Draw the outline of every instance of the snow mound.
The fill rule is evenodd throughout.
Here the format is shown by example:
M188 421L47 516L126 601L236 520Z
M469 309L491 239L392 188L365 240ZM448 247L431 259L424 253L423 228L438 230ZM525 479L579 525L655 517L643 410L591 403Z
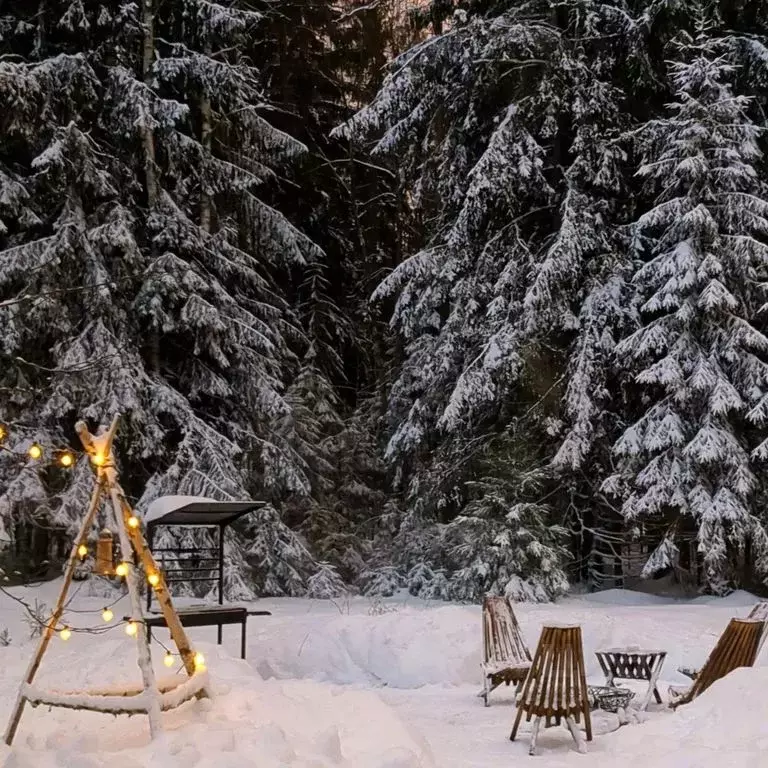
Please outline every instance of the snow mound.
M363 598L351 599L347 613L341 613L326 601L265 599L258 606L273 611L271 618L249 622L249 659L264 678L301 679L366 686L411 689L433 685L479 685L482 641L481 606L426 602L414 599L389 603L386 612L369 616L369 606ZM570 598L549 604L517 604L513 607L529 650L534 651L544 624L574 624L581 625L587 676L600 683L603 677L594 652L610 648L634 646L649 650L661 647L668 651L661 678L672 685L690 682L677 671L678 666L702 665L732 616L746 616L758 598L742 593L738 599L713 599L711 603L665 599L626 590L609 590L602 599ZM758 661L758 666L768 662L768 651Z
M691 602L695 604L700 604L722 606L751 607L764 598L761 598L745 590L737 590L724 597L717 597L709 595L704 595L694 598Z
M638 768L652 764L655 768L706 768L721 765L734 766L760 766L765 764L765 755L768 748L768 731L766 727L768 668L736 670L716 683L693 702L680 708L675 713L659 713L640 726L623 728L610 741L609 754L595 755L594 768L607 768L618 764L619 755L623 755L622 766Z
M14 747L0 749L0 763L6 768L112 768L119 766L146 766L154 768L242 768L247 765L262 768L434 768L435 763L425 742L376 693L302 681L264 681L249 665L226 655L219 647L202 644L216 692L213 700L193 701L163 715L164 733L155 741L150 740L146 716L112 718L93 713L27 708ZM123 640L82 638L76 660L68 647L69 661L44 670L57 687L75 688L105 675L119 679L135 677L135 644ZM2 702L1 720L8 715L22 666L14 664L12 670L0 672L0 695ZM93 653L84 652L86 643L93 646Z
M649 593L631 590L612 589L581 595L578 599L591 603L624 606L642 606L665 605L673 604L679 601L675 598L662 596Z

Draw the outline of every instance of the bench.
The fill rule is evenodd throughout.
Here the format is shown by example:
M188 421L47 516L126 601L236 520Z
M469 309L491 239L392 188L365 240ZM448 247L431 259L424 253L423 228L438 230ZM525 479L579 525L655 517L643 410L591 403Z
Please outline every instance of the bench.
M273 614L268 611L249 610L241 606L214 606L210 607L190 608L177 609L177 615L183 627L218 626L217 644L221 646L223 638L223 625L241 624L241 659L246 659L246 629L248 616L268 616ZM151 641L152 628L159 627L167 628L167 624L163 614L153 613L144 618L148 640ZM125 621L131 620L126 616Z

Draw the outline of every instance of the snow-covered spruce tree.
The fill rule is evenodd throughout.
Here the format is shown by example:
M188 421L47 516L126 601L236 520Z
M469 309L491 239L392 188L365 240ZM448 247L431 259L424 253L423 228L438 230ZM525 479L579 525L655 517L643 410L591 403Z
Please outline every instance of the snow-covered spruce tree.
M761 158L757 142L760 131L747 117L748 99L732 92L733 68L719 52L722 48L702 25L695 42L683 41L669 72L674 94L667 116L647 123L637 134L644 157L639 172L656 195L656 204L636 221L636 255L644 262L633 278L643 318L642 327L618 345L619 360L636 371L638 417L614 446L621 470L605 482L606 489L623 497L623 512L628 521L657 517L680 520L680 528L695 526L705 588L719 594L738 582L737 555L747 541L763 542L766 532L751 499L759 484L753 460L768 457L768 443L757 444L756 434L764 433L768 388L768 341L756 322L765 298L764 286L768 249L762 241L768 229L768 194L753 165Z
M404 339L406 356L390 396L389 421L392 431L386 456L399 464L410 463L413 474L408 478L411 517L406 538L413 551L404 564L408 567L419 560L419 519L452 502L458 479L449 467L462 465L462 451L472 448L470 422L475 424L493 415L503 383L518 375L522 363L517 346L520 330L506 321L512 305L521 310L521 277L530 267L526 224L534 224L524 214L547 204L552 191L542 171L544 151L530 132L526 113L508 99L493 110L486 104L495 94L493 58L545 58L558 43L558 32L541 22L502 17L488 20L477 18L413 48L395 61L379 95L342 130L362 137L379 136L373 157L397 155L403 179L424 219L434 216L432 241L397 267L379 288L375 297L396 296L392 324ZM519 79L512 77L507 87L523 89ZM433 452L429 461L419 462L420 451ZM441 428L450 436L438 441Z
M306 594L310 578L319 573L319 566L302 539L284 524L278 512L271 506L266 506L250 516L245 525L248 541L247 555L254 568L254 575L259 594L275 596L298 596ZM327 574L314 583L316 590L322 582L327 585L332 582ZM336 595L328 594L322 596L329 597Z
M361 0L306 3L289 0L261 24L264 70L277 125L306 144L307 150L288 177L299 186L284 185L277 199L280 208L323 248L323 255L309 264L291 302L296 307L306 344L299 353L302 366L287 395L292 403L301 403L282 423L286 440L307 465L311 495L292 495L282 506L285 519L299 525L313 551L336 567L344 578L353 581L364 567L372 533L367 520L381 514L381 491L367 483L384 480L385 472L367 470L377 462L376 420L369 417L370 391L382 386L388 371L386 324L375 318L367 301L382 266L396 263L402 227L396 217L395 176L367 157L355 141L328 137L331 129L353 114L354 106L369 101L379 85L387 49L396 35L387 16L388 2L372 5ZM362 497L375 500L366 508Z
M129 272L142 266L131 230L130 199L136 187L128 165L111 144L101 142L91 131L99 116L101 82L88 54L72 52L72 39L79 36L85 50L93 50L110 38L108 32L82 16L80 3L19 4L4 8L6 18L16 20L3 34L3 49L16 55L1 62L0 99L4 115L0 141L0 245L3 266L0 270L3 398L0 402L0 416L12 426L7 446L20 453L35 439L44 445L60 444L75 436L72 427L78 416L99 417L120 404L129 409L137 406L142 370L132 349L123 350L118 339L126 333L125 303L116 298ZM92 481L87 471L76 471L67 490L56 496L39 464L31 463L18 475L13 457L4 453L0 513L12 543L19 525L42 522L71 530L82 510L76 511ZM114 40L115 55L120 56L120 43ZM119 201L121 191L129 207Z
M402 183L425 232L424 247L395 268L378 289L374 298L395 301L392 325L402 338L404 359L390 396L388 458L398 466L407 489L410 510L400 535L404 567L416 565L430 544L429 520L448 521L472 498L463 482L473 477L477 458L491 433L502 430L516 414L557 415L558 388L568 375L591 385L592 397L568 392L566 431L556 467L561 472L581 471L594 443L605 431L606 375L602 365L623 322L622 298L623 264L617 254L614 218L622 196L619 104L622 98L614 68L630 55L635 31L627 14L598 4L533 2L520 6L505 2L455 13L450 30L415 47L396 59L377 98L339 131L362 138L375 138L374 158L395 156Z
M4 114L0 151L0 246L5 266L0 272L3 304L0 314L3 336L3 385L13 396L4 399L0 416L14 426L11 448L23 448L25 439L58 444L72 439L71 426L80 415L98 424L117 412L124 414L118 445L125 486L143 505L163 493L191 493L227 497L307 489L307 479L276 431L276 422L290 412L282 385L295 362L290 349L295 323L275 282L275 273L301 264L314 247L254 192L275 177L274 169L303 149L265 120L257 72L245 62L246 32L260 19L249 10L207 2L123 4L114 10L96 2L48 0L34 5L15 3L2 10L15 23L4 29L2 44L15 57L3 60L0 93ZM44 476L31 467L17 477L5 461L5 492L0 501L6 526L11 514L36 510L50 523L67 526L79 517L88 472L76 472L72 486L53 496Z
M538 500L544 495L546 479L542 469L526 466L528 457L521 449L525 442L512 435L503 435L490 444L478 469L479 480L467 482L469 501L459 515L441 529L438 546L444 554L438 560L446 564L449 596L457 600L478 602L486 594L506 594L512 601L546 601L566 593L568 581L563 565L567 560L567 551L563 548L567 538L567 530L549 523L550 509ZM428 592L433 586L426 582Z

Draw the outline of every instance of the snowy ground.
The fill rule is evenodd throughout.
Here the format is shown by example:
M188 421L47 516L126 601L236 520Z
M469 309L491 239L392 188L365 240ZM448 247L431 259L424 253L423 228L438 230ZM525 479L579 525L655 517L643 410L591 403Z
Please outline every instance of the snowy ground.
M378 604L362 598L336 602L286 599L260 601L258 607L273 611L272 617L252 617L249 623L248 662L239 661L239 627L226 627L224 647L215 646L215 629L189 630L194 644L205 653L218 692L214 701L191 702L163 717L167 733L150 743L146 717L122 718L61 710L26 709L14 748L0 750L5 768L135 768L142 766L221 768L502 768L528 758L547 768L576 766L638 768L753 768L768 764L768 670L765 653L754 670L738 671L674 714L652 704L645 722L615 730L615 716L598 714L588 757L576 753L564 728L552 728L539 735L540 757L527 758L527 731L516 744L507 741L512 720L511 689L496 690L487 709L476 696L479 689L480 607L430 603L403 596ZM678 665L702 663L730 616L746 614L757 598L740 592L724 600L677 601L629 592L612 591L550 605L522 605L515 608L530 648L534 649L543 621L574 622L582 626L589 679L602 682L593 651L608 646L637 645L668 650L663 684L686 682L675 670ZM105 683L138 680L134 644L119 627L101 636L75 634L67 643L55 638L37 680L54 688L75 689ZM0 649L0 727L4 727L18 684L33 649L20 605L0 594L0 629L8 627L13 644ZM52 604L59 582L32 590L18 589L13 593ZM84 597L83 589L70 606L79 609L99 609L104 599ZM99 613L69 615L73 626L99 625ZM153 654L162 674L162 649L155 644ZM124 614L126 600L114 607L116 618Z

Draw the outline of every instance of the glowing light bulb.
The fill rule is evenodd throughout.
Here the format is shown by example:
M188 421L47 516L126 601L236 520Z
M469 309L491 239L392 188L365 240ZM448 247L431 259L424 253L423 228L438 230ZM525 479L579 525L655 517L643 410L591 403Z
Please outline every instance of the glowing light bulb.
M138 631L138 627L136 622L130 620L126 626L125 631L127 635L132 637L136 635Z
M78 547L77 552L78 555L81 559L85 557L88 553L88 549L86 545L81 543Z
M109 607L105 607L102 613L102 618L105 622L111 622L114 616L113 611Z
M158 573L153 572L149 574L147 578L148 582L151 586L156 587L160 582L160 577Z
M127 576L129 568L127 563L122 562L117 565L115 571L116 575L122 577Z
M127 523L129 527L133 529L137 529L140 525L140 521L135 515L131 515L128 519Z
M0 424L0 441L4 440L8 433L7 429L4 425Z
M91 456L92 463L96 466L102 466L105 464L106 458L103 453L96 453Z
M68 627L64 627L59 633L60 637L63 641L67 641L71 636L72 632L71 631Z
M203 654L199 652L196 652L194 658L194 662L196 669L201 670L205 669L205 658Z
M169 668L173 666L175 662L174 655L170 652L166 652L164 659L164 665Z
M36 460L41 458L43 453L42 448L37 443L33 443L28 450L28 454L31 458Z
M59 462L62 467L68 468L72 466L74 462L74 458L72 454L67 452L63 452L59 458Z

